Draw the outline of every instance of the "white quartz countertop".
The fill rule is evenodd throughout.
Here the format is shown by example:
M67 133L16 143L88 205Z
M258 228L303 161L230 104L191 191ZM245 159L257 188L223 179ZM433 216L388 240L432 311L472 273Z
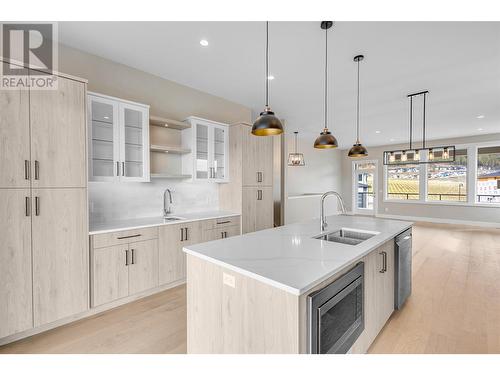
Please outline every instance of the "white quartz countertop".
M91 222L89 227L90 231L89 234L92 235L112 232L124 230L136 229L155 226L175 224L226 217L239 216L238 213L223 211L206 211L208 212L184 213L173 213L171 216L183 218L180 220L166 221L161 217L155 217L139 218L119 220L110 221L97 223Z
M343 269L350 264L354 263L390 239L412 226L412 222L357 216L347 216L342 215L327 217L328 227L325 234L341 228L375 232L380 233L357 245L350 245L319 240L312 237L321 235L319 219L307 221L238 236L185 247L185 252L286 291L296 295L301 295L320 283Z

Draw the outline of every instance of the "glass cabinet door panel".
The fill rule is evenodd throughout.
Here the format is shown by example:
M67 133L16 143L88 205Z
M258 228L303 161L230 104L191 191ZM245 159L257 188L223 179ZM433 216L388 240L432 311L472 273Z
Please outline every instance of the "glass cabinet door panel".
M92 169L92 173L93 177L112 177L116 176L114 167L115 163L115 145L114 141L115 135L115 130L114 121L116 121L114 114L115 110L115 106L107 101L101 101L97 98L91 98L91 131L92 153L91 157Z
M197 179L206 179L210 178L209 167L209 148L209 143L208 139L209 135L209 129L207 125L200 124L196 124L196 150L195 173Z
M213 143L214 157L213 167L214 169L214 178L219 179L224 179L226 175L226 167L225 163L226 153L225 147L226 148L225 140L226 134L226 130L215 126L214 131Z
M143 136L143 111L125 107L123 108L124 130L124 157L123 172L125 177L134 177L138 178L143 177L144 163L143 157L144 153Z

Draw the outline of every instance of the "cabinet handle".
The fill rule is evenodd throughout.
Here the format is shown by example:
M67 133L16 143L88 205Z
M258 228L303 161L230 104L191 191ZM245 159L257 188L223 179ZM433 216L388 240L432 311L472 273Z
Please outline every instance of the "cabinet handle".
M215 223L218 224L216 225L231 223L231 221L229 220L225 221Z
M180 241L183 242L184 240L184 228L180 228L180 234L181 232Z
M30 202L30 197L25 197L25 216L30 216L31 207Z
M120 176L120 165L119 161L116 161L116 175L117 177Z
M140 234L137 234L133 235L125 236L117 237L117 239L120 239L118 240L123 239L132 238L139 237L142 235Z
M190 229L186 227L185 230L185 239L187 242L188 238L188 229Z
M35 215L38 216L40 215L40 197L36 196L35 199Z
M122 162L122 176L125 176L125 162Z
M258 189L260 190L257 190L257 200L262 200L263 196L262 194L262 190Z
M224 238L224 232L221 232L221 238Z
M34 162L34 167L35 171L34 172L34 176L35 180L39 180L39 162L40 161L36 160Z
M257 182L262 182L263 180L263 173L261 172L257 172Z
M382 273L385 273L387 270L387 253L384 251L383 250L380 254L382 255L383 259L383 264L382 269L378 272Z
M135 259L135 249L131 249L131 264L136 264Z
M227 232L228 231L224 232L224 238L227 238Z
M130 263L129 262L129 250L125 250L126 259L125 260L125 264L127 267Z
M30 164L29 160L25 160L24 167L25 176L25 180L29 180L30 178Z

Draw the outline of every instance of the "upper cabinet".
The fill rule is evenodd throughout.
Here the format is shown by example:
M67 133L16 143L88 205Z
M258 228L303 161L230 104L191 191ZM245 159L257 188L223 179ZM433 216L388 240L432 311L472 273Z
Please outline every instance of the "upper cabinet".
M88 95L89 161L89 173L91 181L124 181L149 182L150 178L149 159L149 106L93 93Z
M185 121L191 124L193 150L192 148L193 179L218 182L229 182L228 167L228 125L195 117L190 117Z

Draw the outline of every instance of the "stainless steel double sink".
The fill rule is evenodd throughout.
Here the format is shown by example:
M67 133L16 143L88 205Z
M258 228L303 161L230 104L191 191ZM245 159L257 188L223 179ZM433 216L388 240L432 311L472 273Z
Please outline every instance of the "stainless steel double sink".
M342 228L331 232L322 234L314 237L313 238L326 241L333 242L341 243L351 245L357 245L380 233L376 232L360 231L346 228Z

